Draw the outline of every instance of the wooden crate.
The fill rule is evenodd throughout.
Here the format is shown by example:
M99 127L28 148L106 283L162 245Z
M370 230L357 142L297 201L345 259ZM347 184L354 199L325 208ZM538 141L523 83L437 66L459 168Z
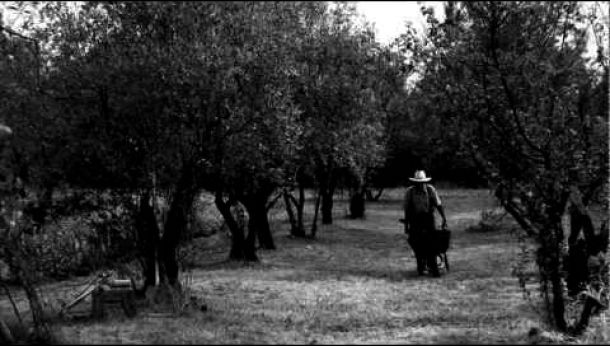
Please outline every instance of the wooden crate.
M133 317L137 314L135 298L135 293L130 280L114 280L107 283L98 285L92 293L92 308L91 312L93 317L100 319L106 317L106 311L108 307L119 306L124 312L127 317Z

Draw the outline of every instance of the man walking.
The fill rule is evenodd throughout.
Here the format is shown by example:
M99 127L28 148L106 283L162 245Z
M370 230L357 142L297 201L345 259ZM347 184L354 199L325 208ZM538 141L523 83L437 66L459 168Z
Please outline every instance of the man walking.
M436 190L431 184L426 184L432 179L426 176L424 170L417 170L412 178L408 178L415 184L406 190L403 204L404 214L405 233L409 235L408 241L415 254L417 262L417 270L419 275L423 275L427 264L430 274L436 277L440 276L439 270L436 260L436 253L431 250L430 241L430 235L436 228L434 213L434 209L437 209L442 218L442 229L446 229L446 219L443 207Z

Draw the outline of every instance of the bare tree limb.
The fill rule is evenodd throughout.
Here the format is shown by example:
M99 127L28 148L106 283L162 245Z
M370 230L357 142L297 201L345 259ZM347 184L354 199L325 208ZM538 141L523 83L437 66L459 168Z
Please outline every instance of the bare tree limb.
M510 201L510 196L503 196L502 191L504 190L501 186L496 189L496 196L500 202L503 207L507 210L519 224L524 231L531 237L535 237L540 233L527 219L524 215L525 214L511 199Z
M268 211L272 208L282 195L282 191L280 191L273 200L269 202L266 206L266 210Z
M2 281L0 279L0 284L3 288L12 306L14 313L18 320L21 325L23 325L23 320L18 309L14 300L7 285Z
M491 53L491 56L494 62L494 68L498 71L503 88L508 99L512 114L518 129L518 133L528 145L531 148L542 155L543 157L547 154L530 139L523 125L517 111L517 104L514 96L508 85L505 74L501 67L497 53L496 40L496 33L497 27L490 24L489 28L490 34L490 45L488 49Z

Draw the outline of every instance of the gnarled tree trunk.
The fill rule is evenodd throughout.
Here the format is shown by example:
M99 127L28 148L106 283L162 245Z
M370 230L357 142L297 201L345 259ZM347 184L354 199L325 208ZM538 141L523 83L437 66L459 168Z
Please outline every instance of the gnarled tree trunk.
M336 183L334 178L333 169L329 169L327 176L320 181L322 182L320 190L321 200L321 204L322 224L332 224L333 219L332 215L333 203L333 197Z
M333 220L332 216L333 202L333 190L326 190L321 192L321 201L322 203L321 208L322 220L322 224L332 224Z
M244 252L245 244L245 239L244 226L242 223L235 219L231 210L231 205L234 201L225 201L222 196L221 192L217 191L215 197L215 204L226 222L231 234L231 247L229 255L229 258L233 260L245 260L246 257Z
M568 196L567 192L563 192L559 202L547 201L548 213L543 215L546 224L535 224L530 220L526 219L509 195L505 196L497 190L496 195L507 210L530 236L535 236L539 246L537 260L537 264L540 271L541 287L549 320L560 332L579 335L586 330L591 317L608 307L608 302L601 288L608 285L609 280L605 258L608 247L608 230L606 221L602 224L600 232L596 234L594 230L592 219L585 205L580 201L578 196L571 195L572 204L569 209L570 217L570 230L567 253L564 246L566 241L561 218L567 204ZM586 288L592 289L581 302L582 306L579 319L576 323L569 323L566 306L568 300L563 287L567 285L568 296L575 296ZM589 261L592 257L598 259L600 263L596 267L592 267ZM582 229L586 239L579 239L579 234Z
M171 285L177 285L178 281L179 268L177 260L177 250L182 235L187 227L188 219L197 191L194 181L193 169L190 165L186 164L183 168L173 196L164 226L164 232L158 248L159 260L162 264L163 270L162 282L166 280Z
M258 237L261 249L276 249L270 229L267 212L266 205L267 198L263 196L256 196L259 198L253 197L245 205L249 215L249 235L252 233Z
M297 221L299 229L302 230L302 233L304 237L305 235L304 218L303 218L305 202L305 190L304 186L300 181L299 184L299 197L297 207Z
M568 239L569 246L566 267L567 274L566 281L568 288L568 295L575 296L581 292L585 292L588 286L601 292L601 288L610 284L610 279L605 261L609 240L609 231L607 223L603 222L598 233L596 234L592 218L585 204L580 200L576 199L570 207L569 211L570 221L570 233ZM597 297L586 295L584 306L578 323L570 328L570 332L575 335L580 335L585 331L591 318L602 309L608 308L608 297L601 295ZM590 258L597 258L600 262L597 267L590 267L589 262ZM584 238L580 238L581 230Z
M157 249L160 238L159 231L153 208L150 204L150 191L146 191L140 198L140 203L136 221L136 227L138 238L138 247L140 254L140 260L143 268L144 284L141 292L145 292L148 287L155 286L156 282Z
M349 207L350 213L349 217L354 219L358 218L364 218L365 210L365 195L367 190L366 187L361 185L359 181L358 181L353 189L351 194Z
M15 276L20 285L24 290L29 303L36 336L40 341L49 341L52 335L50 331L38 293L35 288L34 278L32 276L33 271L29 266L24 258L24 256L19 249L18 244L14 244L14 246L5 248L5 252L7 256L7 263L9 266L11 271Z
M305 237L305 231L303 225L303 207L300 202L301 198L304 199L304 193L300 192L300 200L298 201L294 197L286 188L283 192L283 196L286 210L289 220L291 226L290 230L290 234L295 237ZM292 207L293 203L296 209L296 216L295 211Z
M318 213L320 205L321 195L319 191L316 197L314 208L314 215L312 223L310 238L315 238L317 233L317 225Z
M291 226L290 229L290 234L293 236L297 236L296 234L298 233L297 228L297 223L295 215L295 213L292 207L292 203L290 197L289 198L290 192L286 189L284 189L283 193L283 197L286 211Z
M249 228L248 236L246 240L246 247L248 251L255 248L255 239L258 238L260 247L264 249L276 249L269 225L267 212L268 210L267 206L269 198L272 194L274 189L271 184L264 184L256 190L252 192L246 193L238 197L247 210L249 215L248 229ZM256 260L253 253L250 260Z
M251 214L248 221L248 233L244 243L243 254L244 252L244 260L246 261L255 262L259 261L258 257L256 254L256 243L257 231L256 222L252 220L253 218Z

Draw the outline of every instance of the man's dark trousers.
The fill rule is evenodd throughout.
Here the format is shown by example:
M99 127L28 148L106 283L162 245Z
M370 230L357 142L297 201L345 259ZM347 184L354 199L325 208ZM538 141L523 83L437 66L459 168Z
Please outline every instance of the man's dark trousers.
M408 221L410 231L408 241L415 254L417 262L417 270L420 275L423 274L427 262L430 273L434 276L438 276L439 272L436 258L436 254L433 250L431 235L435 228L434 215L431 213L421 213L413 215Z

